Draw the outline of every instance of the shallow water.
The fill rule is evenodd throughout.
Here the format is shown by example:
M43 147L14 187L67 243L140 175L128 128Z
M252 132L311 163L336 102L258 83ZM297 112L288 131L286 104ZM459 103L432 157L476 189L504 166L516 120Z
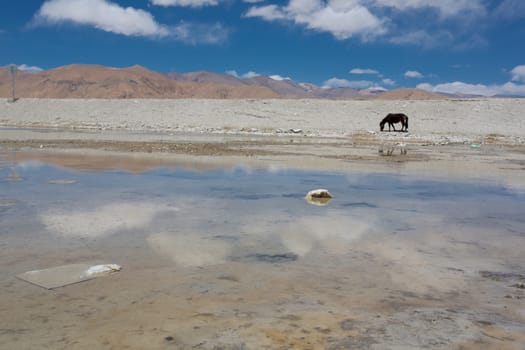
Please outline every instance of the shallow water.
M525 282L525 195L511 188L489 182L406 176L401 174L307 171L281 168L253 169L243 166L204 171L175 167L154 168L137 174L121 170L71 170L36 161L13 162L0 158L0 301L0 343L11 349L43 348L66 349L120 348L275 349L402 349L478 347L519 349L525 338L525 294L519 283ZM117 274L49 291L16 279L14 275L30 270L83 262L120 264L124 269ZM326 187L335 197L325 206L313 206L303 199L307 191Z

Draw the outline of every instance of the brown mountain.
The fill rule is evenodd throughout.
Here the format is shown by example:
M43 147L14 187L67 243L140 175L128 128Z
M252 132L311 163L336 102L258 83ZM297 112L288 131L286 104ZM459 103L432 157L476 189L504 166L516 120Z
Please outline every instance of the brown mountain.
M399 89L388 91L357 90L348 88L323 88L309 83L296 83L290 79L278 80L265 76L259 76L248 79L242 79L229 75L203 71L184 73L170 73L164 74L149 70L138 65L126 68L114 68L96 65L73 64L49 70L33 73L18 71L16 78L16 97L23 98L202 98L220 99L251 98L257 99L268 98L317 98L340 99L443 99L448 97L417 89ZM7 68L0 68L0 97L11 97L11 78Z
M277 80L270 77L260 75L252 78L242 79L226 74L221 74L204 71L196 71L198 72L180 73L167 73L166 75L172 79L179 81L190 81L204 83L216 83L234 86L266 87L273 91L281 97L295 98L302 97L311 97L309 93L299 85L290 80Z
M221 74L212 72L204 71L195 71L197 72L180 73L170 72L165 75L174 80L183 81L189 81L203 83L212 83L224 85L241 86L245 86L247 85L243 80L227 74Z
M287 79L279 80L266 76L260 75L255 77L243 80L249 85L254 86L261 86L269 88L281 96L291 98L300 98L313 97L302 87L291 80Z
M438 94L419 89L403 88L399 88L401 89L396 89L384 92L384 93L376 95L374 98L376 99L395 100L427 100L446 99L447 97L443 95Z
M350 98L359 96L357 90L348 88L322 88L313 84L303 83L297 83L289 79L278 80L271 77L261 75L251 78L242 79L226 74L221 74L204 71L196 71L198 72L180 73L167 73L166 75L172 79L180 81L209 82L237 86L254 86L267 87L283 98L328 98L333 99L346 98Z
M187 81L175 81L162 74L152 71L140 66L135 66L127 68L113 68L95 65L82 65L74 64L36 73L26 73L19 71L16 77L16 97L31 98L151 98L279 98L277 94L268 88L255 86L236 86L212 83L202 83ZM0 97L11 97L11 80L7 69L0 69Z

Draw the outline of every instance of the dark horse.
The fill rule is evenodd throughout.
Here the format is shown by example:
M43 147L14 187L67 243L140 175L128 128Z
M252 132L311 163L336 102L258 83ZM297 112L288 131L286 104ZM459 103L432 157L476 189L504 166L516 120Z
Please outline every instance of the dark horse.
M380 130L383 131L384 129L385 124L388 123L389 129L392 127L394 131L408 131L408 116L402 113L389 113L380 123ZM396 130L394 126L397 122L402 124L402 126L401 130Z

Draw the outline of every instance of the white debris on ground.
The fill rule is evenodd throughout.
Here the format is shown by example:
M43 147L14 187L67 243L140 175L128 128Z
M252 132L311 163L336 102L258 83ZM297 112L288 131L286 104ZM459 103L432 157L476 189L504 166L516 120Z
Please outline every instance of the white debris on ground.
M87 276L91 276L109 273L117 272L121 270L121 266L116 264L103 264L99 265L95 265L90 267L85 271L84 275Z

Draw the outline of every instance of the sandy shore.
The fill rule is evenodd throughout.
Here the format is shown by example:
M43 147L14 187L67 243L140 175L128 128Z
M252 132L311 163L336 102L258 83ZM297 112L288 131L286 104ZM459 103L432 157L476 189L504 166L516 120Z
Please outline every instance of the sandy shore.
M328 169L399 170L447 176L462 176L494 179L525 186L523 174L525 167L525 131L523 118L525 99L470 99L466 100L400 101L365 100L359 101L303 100L82 100L22 99L13 103L0 99L0 147L5 150L17 149L59 152L88 153L148 154L150 159L157 159L154 163L192 156L191 162L209 164L213 162L248 163L254 166L266 163L276 163L283 166ZM388 112L405 112L409 117L409 133L379 132L379 122ZM54 159L64 162L63 156Z

